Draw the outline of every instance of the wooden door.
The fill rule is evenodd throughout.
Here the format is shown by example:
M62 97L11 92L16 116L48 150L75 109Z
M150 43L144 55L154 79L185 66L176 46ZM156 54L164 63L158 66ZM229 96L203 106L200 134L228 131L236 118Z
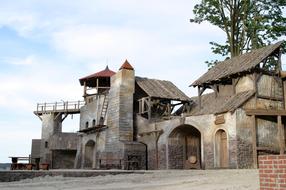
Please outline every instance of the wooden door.
M228 160L227 151L228 153L227 148L227 136L225 131L221 131L220 136L221 140L220 138L220 166L224 168L228 167Z
M199 169L201 168L200 159L200 138L196 136L186 136L186 147L185 168L192 169Z

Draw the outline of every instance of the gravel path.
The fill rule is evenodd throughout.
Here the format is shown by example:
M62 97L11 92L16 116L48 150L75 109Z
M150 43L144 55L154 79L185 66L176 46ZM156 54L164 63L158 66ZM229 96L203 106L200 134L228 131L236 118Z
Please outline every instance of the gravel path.
M101 176L85 178L74 178L58 176L54 177L49 177L49 176L23 180L22 181L6 183L0 183L0 190L61 190L65 189L70 190L131 190L135 189L146 190L221 190L258 190L259 188L258 170L164 170L162 171L148 171L144 174L126 174Z

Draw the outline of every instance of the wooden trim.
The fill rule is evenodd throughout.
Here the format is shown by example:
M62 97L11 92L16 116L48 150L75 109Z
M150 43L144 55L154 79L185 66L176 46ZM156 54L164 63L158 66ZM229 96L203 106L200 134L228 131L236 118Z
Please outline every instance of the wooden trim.
M257 147L257 151L266 151L277 152L277 150L273 149L275 148L269 147Z
M277 118L278 132L279 144L280 150L280 154L284 154L285 148L285 140L284 129L283 129L284 127L282 123L282 119L280 115Z
M202 105L201 107L201 96L206 89L205 85L204 87L202 87L198 86L198 101L199 107L201 110Z
M267 116L276 116L280 115L282 116L286 116L286 110L272 110L262 109L264 110L260 109L245 109L246 116L247 115L252 115Z
M256 119L255 115L252 115L251 120L252 118L252 144L253 148L252 146L253 154L253 168L257 168L257 146L256 131Z
M236 94L236 86L238 83L240 79L241 78L236 78L238 79L232 79L233 87L233 94Z
M275 101L283 101L283 98L274 97L262 95L257 95L257 98L265 99Z

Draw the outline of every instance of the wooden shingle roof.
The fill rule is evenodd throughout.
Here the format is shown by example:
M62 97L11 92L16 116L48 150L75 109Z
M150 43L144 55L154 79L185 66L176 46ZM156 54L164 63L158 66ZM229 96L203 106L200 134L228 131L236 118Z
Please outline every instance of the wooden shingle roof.
M169 81L164 80L150 79L146 78L136 77L135 80L139 87L148 94L148 96L155 98L159 98L172 100L185 101L190 101L190 98L186 95L171 82Z
M207 94L201 96L201 108L199 108L198 103L198 97L192 97L193 103L190 114L193 115L198 115L215 114L224 113L230 111L232 111L231 112L240 107L247 101L255 94L255 91L250 90L252 91L247 91L241 92L231 96L221 96L215 97L215 93L211 93Z
M235 74L251 70L252 69L262 62L263 60L269 56L275 51L280 48L280 47L283 42L282 40L281 42L258 49L251 52L247 53L241 55L225 61L219 63L208 71L198 79L191 84L191 86L201 86L204 84L208 84L228 77Z

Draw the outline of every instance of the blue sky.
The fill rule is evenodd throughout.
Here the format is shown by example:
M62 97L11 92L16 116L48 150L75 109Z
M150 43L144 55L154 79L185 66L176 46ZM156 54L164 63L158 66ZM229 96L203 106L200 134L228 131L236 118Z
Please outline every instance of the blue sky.
M192 24L188 21L192 16L192 10L197 0L158 1L107 0L103 1L93 0L70 1L54 0L42 0L8 1L0 0L0 79L1 83L0 92L0 162L10 162L7 156L27 156L30 152L31 139L41 137L41 122L33 113L38 102L53 102L63 100L77 100L82 99L82 89L79 84L78 79L89 74L102 70L108 64L111 70L117 71L126 58L135 68L136 75L145 77L169 80L175 84L189 96L195 95L196 91L188 87L191 83L208 69L204 61L213 59L208 42L213 40L224 41L224 34L216 28L206 23L200 25ZM78 118L64 122L64 126L67 131L76 131L78 127Z

